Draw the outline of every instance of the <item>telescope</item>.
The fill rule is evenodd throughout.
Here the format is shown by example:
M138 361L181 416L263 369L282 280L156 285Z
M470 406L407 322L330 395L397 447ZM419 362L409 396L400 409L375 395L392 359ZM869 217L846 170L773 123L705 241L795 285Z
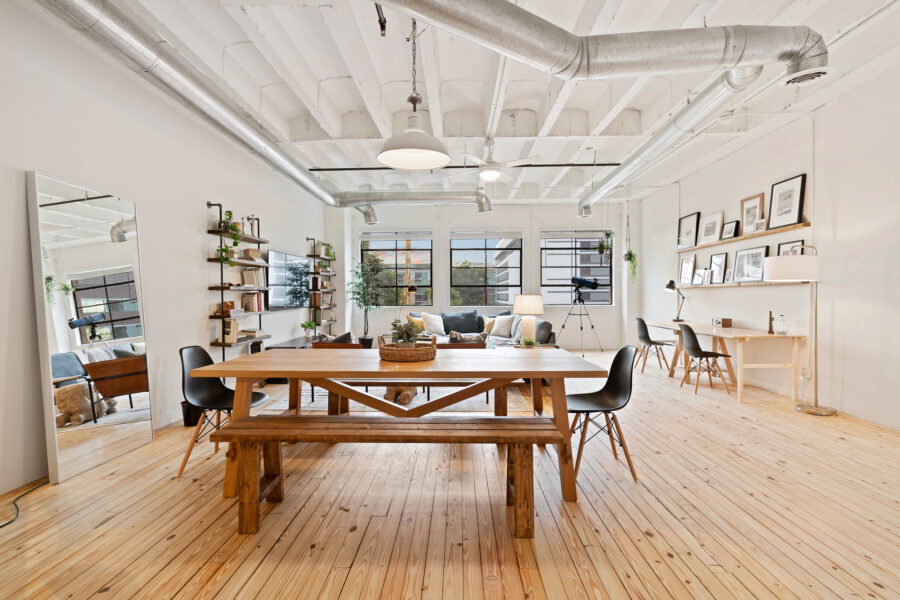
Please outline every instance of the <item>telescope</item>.
M570 282L574 285L579 289L585 287L590 289L595 290L599 287L599 282L595 279L590 279L578 277L572 277Z
M105 319L105 313L96 313L77 319L73 318L68 320L68 326L72 329L94 325L96 323Z

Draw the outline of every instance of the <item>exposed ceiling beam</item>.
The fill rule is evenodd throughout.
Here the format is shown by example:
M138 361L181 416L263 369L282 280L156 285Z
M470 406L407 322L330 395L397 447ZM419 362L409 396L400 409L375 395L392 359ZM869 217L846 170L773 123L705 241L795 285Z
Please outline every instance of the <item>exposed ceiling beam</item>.
M504 55L495 54L495 68L490 71L494 73L492 81L489 82L488 97L485 109L485 122L486 128L485 135L488 139L493 138L496 134L502 111L505 100L510 68L510 59Z
M441 80L439 64L436 31L431 25L427 25L419 36L419 52L421 57L426 86L426 101L432 128L432 134L440 139L444 136L443 127L443 114L441 106Z

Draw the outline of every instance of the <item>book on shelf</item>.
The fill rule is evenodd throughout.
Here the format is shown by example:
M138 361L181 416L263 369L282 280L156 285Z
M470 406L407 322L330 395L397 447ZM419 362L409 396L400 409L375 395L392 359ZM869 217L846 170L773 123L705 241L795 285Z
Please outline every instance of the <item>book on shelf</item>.
M239 339L253 339L265 336L266 332L261 329L247 328L239 331Z
M249 312L259 312L258 305L257 293L246 293L241 296L241 303L244 311Z
M222 324L223 330L223 343L234 343L238 341L238 324L236 319L227 318L223 320Z
M253 268L247 268L241 271L241 277L243 285L254 287L265 287L263 270L254 266Z

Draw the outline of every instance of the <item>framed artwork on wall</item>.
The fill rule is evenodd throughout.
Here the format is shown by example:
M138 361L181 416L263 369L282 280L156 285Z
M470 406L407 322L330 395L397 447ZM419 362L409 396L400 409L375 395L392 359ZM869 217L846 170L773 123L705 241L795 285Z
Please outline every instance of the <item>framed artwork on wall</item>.
M792 247L799 245L803 245L803 240L798 240L796 241L779 243L777 247L777 256L782 256L789 255ZM801 249L800 253L803 254L803 250Z
M703 244L717 241L720 239L724 216L724 212L720 212L705 216L701 221L699 229L699 238L698 243Z
M692 280L692 285L702 285L704 282L704 273L705 269L696 269L693 275Z
M724 224L722 230L721 239L729 239L737 236L739 228L739 221L735 220Z
M727 253L711 254L709 269L711 273L710 283L715 284L720 284L725 282L725 274L727 259Z
M738 250L735 259L735 263L734 282L758 282L763 280L763 267L764 259L768 253L768 246Z
M725 283L731 283L733 282L734 270L733 268L727 268L725 274Z
M682 285L690 285L692 281L696 256L692 255L689 257L682 257L681 260L679 276L679 283Z
M677 249L688 248L697 245L697 235L700 212L695 212L680 218L678 225L678 230Z
M756 195L746 198L741 201L741 229L745 235L757 231L756 226L759 222L763 223L762 227L765 228L764 209L764 192Z
M768 228L774 229L800 223L802 216L802 209L805 191L805 173L795 177L773 184L770 196L769 221Z

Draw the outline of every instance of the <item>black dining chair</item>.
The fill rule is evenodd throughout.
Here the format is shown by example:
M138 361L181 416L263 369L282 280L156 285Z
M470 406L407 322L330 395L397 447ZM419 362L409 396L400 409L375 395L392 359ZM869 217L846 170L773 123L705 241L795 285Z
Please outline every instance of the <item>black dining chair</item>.
M189 372L194 369L214 364L213 359L205 349L199 346L188 346L180 349L182 368L182 389L185 400L202 412L191 438L177 476L181 477L196 442L212 430L217 430L226 424L234 403L234 390L226 387L220 378L192 377ZM269 396L261 392L252 392L251 407L255 407L267 401ZM208 415L209 411L215 411L215 421ZM227 413L225 420L222 420L222 412ZM218 442L213 451L218 452Z
M570 435L581 428L580 443L574 469L577 476L586 442L598 434L604 432L608 434L614 456L617 460L616 441L621 446L633 478L637 481L635 470L618 420L615 412L625 407L629 401L632 393L632 374L637 348L629 345L619 349L613 360L606 383L600 390L593 392L567 395L568 412L576 415L570 430ZM592 423L600 429L589 438L586 437L588 423ZM590 415L594 413L603 413L606 425L601 425Z
M650 336L648 326L643 318L637 317L638 340L642 343L634 368L641 362L641 357L643 356L641 371L643 373L647 360L648 356L651 351L655 352L660 368L663 368L663 362L667 371L670 369L664 351L661 349L666 346L670 346L674 345L674 341L653 340Z
M708 375L710 387L714 387L713 382L713 375L718 376L722 381L729 396L730 390L717 361L718 358L730 358L730 355L712 351L707 351L702 349L694 331L690 326L683 323L679 325L681 332L683 350L690 359L680 385L681 388L689 376L696 360L696 371L695 394L698 392L700 376L705 371Z

